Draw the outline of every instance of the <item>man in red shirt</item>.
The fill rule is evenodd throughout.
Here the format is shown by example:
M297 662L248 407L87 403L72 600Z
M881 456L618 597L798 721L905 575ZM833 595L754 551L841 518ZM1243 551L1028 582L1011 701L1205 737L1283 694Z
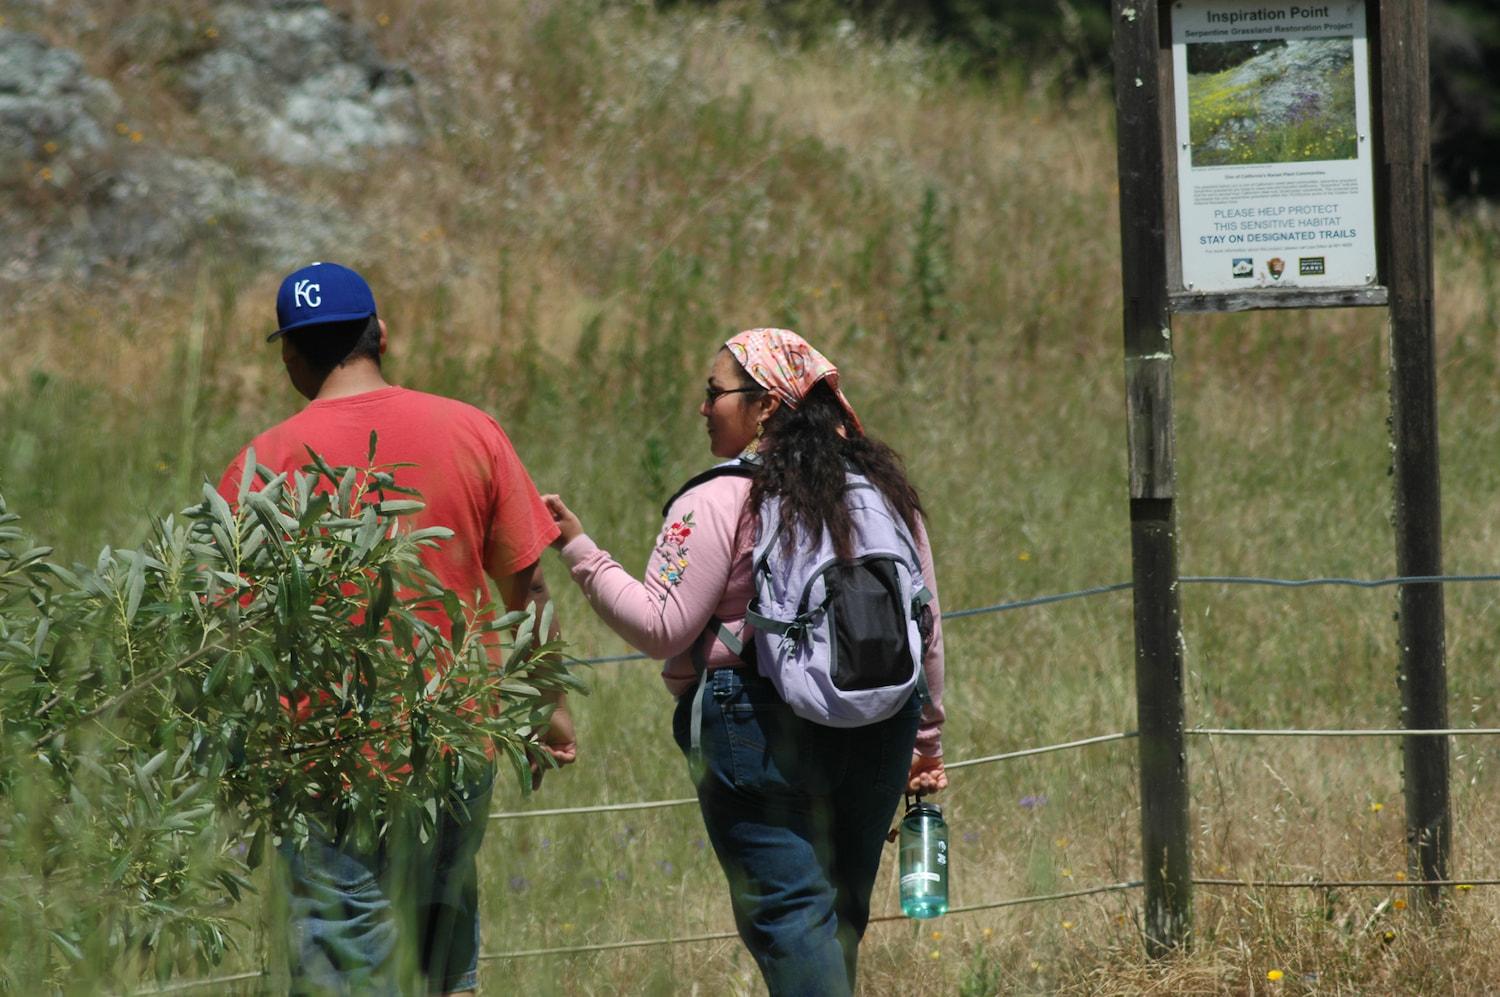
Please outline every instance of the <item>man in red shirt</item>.
M424 554L425 566L472 607L489 605L488 577L508 610L549 599L538 558L559 532L505 433L492 417L462 402L391 385L383 376L380 359L387 346L387 332L368 284L353 270L325 261L299 269L284 279L277 298L278 338L289 380L311 404L252 440L256 461L277 472L298 470L308 463L308 446L333 466L365 466L372 430L377 434L376 465L410 464L393 472L399 485L418 489L426 508L413 517L413 527L444 526L454 537ZM412 910L394 910L387 886L394 874L385 851L365 855L343 842L315 835L303 852L284 851L291 877L293 992L402 993L401 954L415 954L430 993L471 993L477 986L478 918L475 854L483 833L493 772L461 794L474 820L462 821L446 814L414 880L422 884ZM543 745L560 765L577 757L573 727L565 701L558 704ZM243 450L226 470L218 489L231 503L236 497L246 454Z

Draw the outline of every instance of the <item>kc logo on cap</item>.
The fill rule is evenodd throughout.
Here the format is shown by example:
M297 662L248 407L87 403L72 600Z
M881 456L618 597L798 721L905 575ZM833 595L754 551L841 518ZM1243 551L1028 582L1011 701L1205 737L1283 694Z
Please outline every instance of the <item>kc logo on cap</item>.
M278 328L267 340L274 340L288 333L322 325L369 319L377 314L375 299L367 281L352 269L331 262L315 262L288 275L282 282L277 299Z
M305 306L315 308L321 305L321 298L318 294L321 288L318 284L305 279L297 281L294 287L294 304L299 307Z

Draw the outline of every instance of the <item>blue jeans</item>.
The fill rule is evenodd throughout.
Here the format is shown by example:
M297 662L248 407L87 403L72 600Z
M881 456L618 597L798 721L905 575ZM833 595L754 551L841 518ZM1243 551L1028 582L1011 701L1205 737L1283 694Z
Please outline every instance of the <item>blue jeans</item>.
M891 719L862 728L836 729L801 720L780 699L771 683L749 667L707 671L700 738L704 769L697 793L708 835L729 882L737 930L761 970L772 997L847 995L853 992L859 942L869 921L870 898L886 837L906 783L920 712L917 695ZM674 737L684 753L688 752L691 691L681 696L674 717Z
M454 795L461 806L456 814L440 806L435 833L423 843L416 832L415 818L399 821L375 852L367 852L315 828L301 852L284 843L280 851L289 876L289 948L292 994L403 995L421 986L431 993L476 989L479 944L477 872L475 858L486 827L494 769Z

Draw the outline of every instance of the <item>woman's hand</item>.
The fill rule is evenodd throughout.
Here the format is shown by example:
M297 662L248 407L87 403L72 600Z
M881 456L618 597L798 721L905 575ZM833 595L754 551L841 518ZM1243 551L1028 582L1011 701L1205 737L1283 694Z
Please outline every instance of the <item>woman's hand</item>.
M553 542L552 546L560 549L584 532L580 522L557 494L549 494L541 496L560 532L559 537Z
M925 756L918 754L913 754L908 781L908 792L929 794L947 788L948 782L941 756Z

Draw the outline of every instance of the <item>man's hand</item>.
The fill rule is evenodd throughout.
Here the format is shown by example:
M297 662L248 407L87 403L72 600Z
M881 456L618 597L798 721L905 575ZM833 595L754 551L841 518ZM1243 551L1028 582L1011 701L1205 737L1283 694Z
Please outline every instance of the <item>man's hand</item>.
M551 545L559 549L583 533L583 528L579 520L565 504L558 494L549 494L541 496L560 532L559 536Z
M941 756L925 756L914 753L909 771L908 792L930 794L946 788L948 781Z
M551 758L556 767L561 767L573 763L577 756L577 745L574 724L567 703L565 694L557 693L556 706L551 716L549 724L538 740L539 745ZM540 787L547 768L534 759L531 764L533 790Z

